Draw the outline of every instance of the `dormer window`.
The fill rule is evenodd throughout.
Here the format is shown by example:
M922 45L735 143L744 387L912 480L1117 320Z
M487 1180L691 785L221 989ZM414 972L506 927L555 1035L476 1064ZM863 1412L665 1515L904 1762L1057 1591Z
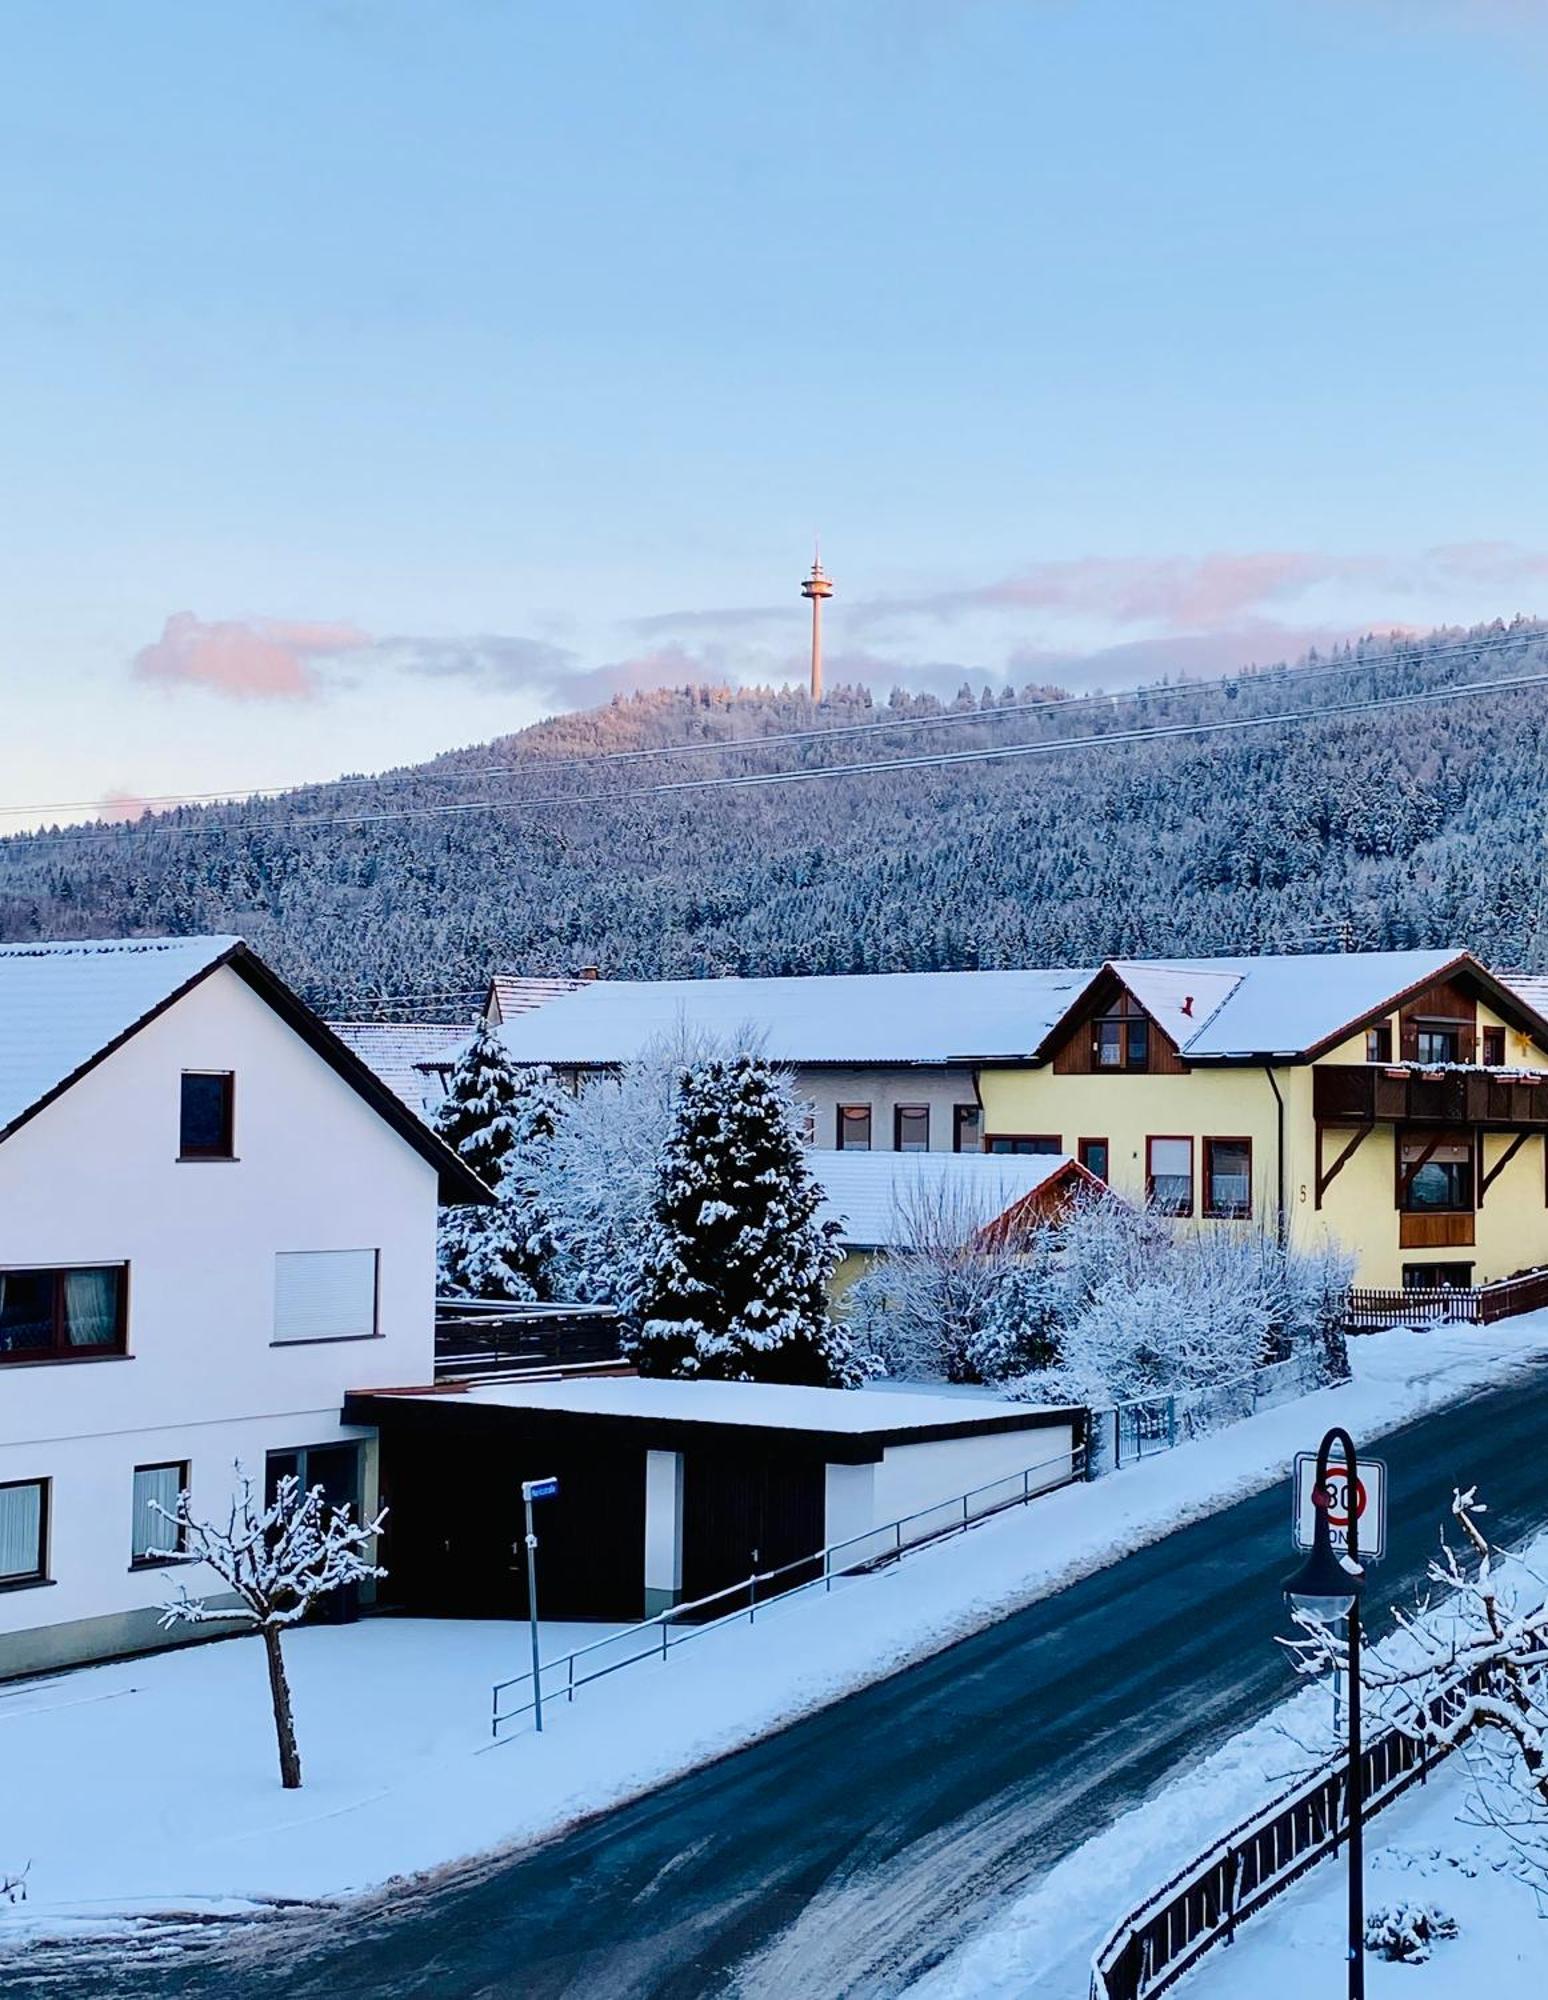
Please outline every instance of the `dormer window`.
M179 1159L186 1160L231 1160L234 1156L234 1076L231 1071L205 1072L184 1072L181 1079Z
M1094 1022L1095 1040L1094 1048L1095 1066L1100 1071L1121 1070L1144 1071L1149 1068L1149 1021L1143 1017L1105 1017Z

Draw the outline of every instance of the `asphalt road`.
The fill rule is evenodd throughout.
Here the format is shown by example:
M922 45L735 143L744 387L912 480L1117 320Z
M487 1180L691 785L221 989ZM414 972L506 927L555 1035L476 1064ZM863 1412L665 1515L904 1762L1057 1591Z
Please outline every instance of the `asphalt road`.
M0 1981L7 1996L221 1996L223 2000L665 2000L726 1994L742 2000L890 2000L1080 1841L1288 1693L1292 1676L1272 1636L1283 1629L1278 1584L1290 1564L1288 1490L1284 1482L1121 1561L902 1674L524 1857L383 1911L335 1918L321 1938L312 1925L276 1918L235 1950L229 1941L167 1961L130 1953L97 1971L81 1961ZM1548 1521L1548 1367L1525 1379L1427 1418L1381 1441L1389 1472L1389 1553L1369 1591L1374 1612L1412 1590L1458 1480L1481 1485L1497 1539L1509 1540Z

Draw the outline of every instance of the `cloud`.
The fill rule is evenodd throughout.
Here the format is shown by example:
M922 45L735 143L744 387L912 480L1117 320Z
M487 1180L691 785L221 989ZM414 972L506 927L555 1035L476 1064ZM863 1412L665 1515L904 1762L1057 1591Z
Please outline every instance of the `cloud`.
M383 663L422 677L470 680L510 692L556 686L579 667L579 656L569 649L538 638L489 634L458 638L391 637L378 641L375 649Z
M323 688L318 666L324 660L371 646L370 636L349 625L267 619L206 621L187 611L168 616L159 640L142 648L133 658L134 675L165 686L195 686L237 699L270 700L303 700L315 697Z

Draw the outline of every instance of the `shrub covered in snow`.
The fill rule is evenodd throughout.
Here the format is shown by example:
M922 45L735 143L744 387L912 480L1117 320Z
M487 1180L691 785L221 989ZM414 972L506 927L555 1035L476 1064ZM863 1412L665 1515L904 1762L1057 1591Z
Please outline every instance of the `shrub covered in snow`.
M1434 1941L1454 1938L1459 1934L1456 1920L1435 1906L1413 1902L1403 1902L1367 1913L1365 1932L1365 1947L1387 1961L1420 1964L1429 1961Z
M641 1274L635 1359L645 1374L848 1386L861 1375L846 1328L829 1319L826 1286L840 1258L836 1225L816 1221L822 1194L809 1170L785 1080L761 1057L709 1060L682 1073L671 1133L657 1166L652 1235Z
M1250 1225L1182 1223L1103 1194L1079 1198L1059 1217L1032 1225L1012 1243L974 1227L951 1239L948 1233L922 1234L906 1249L881 1261L850 1294L867 1347L893 1372L1000 1383L1029 1398L1094 1405L1212 1386L1271 1362L1307 1355L1309 1379L1336 1380L1347 1374L1340 1306L1350 1276L1347 1259L1333 1249L1289 1250L1269 1231Z

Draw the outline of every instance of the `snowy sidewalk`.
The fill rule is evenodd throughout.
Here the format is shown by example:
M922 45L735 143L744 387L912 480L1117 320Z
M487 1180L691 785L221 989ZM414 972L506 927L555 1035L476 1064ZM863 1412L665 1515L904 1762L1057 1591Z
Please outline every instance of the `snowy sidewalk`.
M942 1647L1119 1556L1272 1481L1336 1417L1364 1438L1488 1385L1548 1351L1548 1314L1502 1327L1377 1335L1355 1343L1356 1381L1286 1405L1096 1483L1058 1491L878 1575L760 1611L757 1623L707 1635L658 1662L629 1669L552 1709L544 1736L521 1732L488 1749L489 1685L524 1665L523 1626L382 1619L294 1633L287 1642L307 1784L298 1795L279 1790L260 1647L247 1638L0 1689L0 1876L30 1865L27 1903L0 1907L0 1939L110 1927L139 1911L233 1908L283 1898L333 1897L539 1837L728 1751ZM1110 1883L1099 1916L1116 1905Z

